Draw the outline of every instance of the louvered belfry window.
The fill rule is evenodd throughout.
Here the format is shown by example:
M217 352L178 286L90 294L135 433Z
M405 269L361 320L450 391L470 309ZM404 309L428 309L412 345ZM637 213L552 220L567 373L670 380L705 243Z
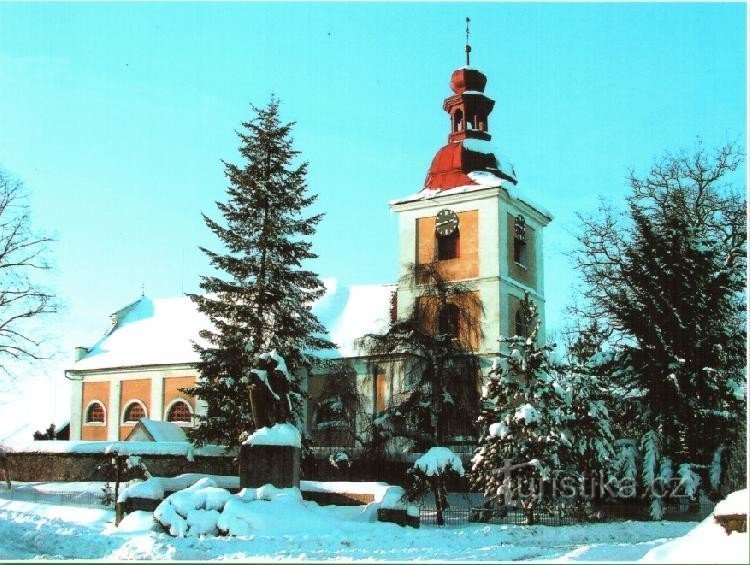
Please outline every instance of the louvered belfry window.
M526 265L526 223L525 218L521 215L517 215L514 220L514 243L513 248L514 262L520 265Z

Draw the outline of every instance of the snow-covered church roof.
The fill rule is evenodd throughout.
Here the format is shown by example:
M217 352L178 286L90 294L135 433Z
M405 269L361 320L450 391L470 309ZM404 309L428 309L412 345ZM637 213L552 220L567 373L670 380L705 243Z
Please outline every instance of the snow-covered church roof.
M204 343L199 336L200 330L210 327L210 323L188 296L159 299L143 297L112 314L112 325L97 343L86 350L81 358L73 363L68 369L74 371L94 370L157 365L190 364L198 362L200 358L193 348L193 342ZM323 353L326 358L359 356L356 340L367 333L384 331L388 326L391 296L396 285L378 285L340 286L335 279L325 279L326 294L313 304L313 311L329 333L329 337L337 346L336 350Z

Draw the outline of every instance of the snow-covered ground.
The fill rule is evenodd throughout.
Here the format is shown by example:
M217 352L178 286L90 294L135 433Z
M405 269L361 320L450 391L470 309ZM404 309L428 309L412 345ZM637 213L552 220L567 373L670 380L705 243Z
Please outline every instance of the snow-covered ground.
M255 515L265 519L256 523L251 535L220 537L214 536L172 537L155 529L152 512L131 513L115 528L113 510L64 506L2 499L4 492L0 490L0 560L38 559L169 560L190 560L314 561L325 560L352 561L527 561L568 562L589 561L700 562L705 557L713 563L747 562L748 533L726 536L710 515L704 522L620 522L553 527L470 524L459 527L425 527L414 529L373 521L374 515L363 507L320 506L313 502L301 501L279 505L268 502L255 502ZM101 484L67 484L16 483L13 488L47 493L68 492L99 492ZM267 513L257 513L265 505Z
M313 502L305 502L283 519L275 512L273 522L251 535L242 537L195 537L175 538L154 530L152 513L133 512L117 527L113 526L114 514L111 510L67 507L0 499L0 560L32 559L179 560L247 559L255 561L345 560L389 561L518 560L590 561L613 560L637 560L660 544L686 534L696 524L681 522L627 522L559 527L531 526L470 525L450 528L424 527L417 530L379 522L371 522L360 507L319 506Z
M730 536L714 519L714 515L731 515L747 513L750 505L747 488L731 494L717 505L713 514L709 516L696 527L683 537L655 548L647 553L641 561L649 563L655 562L666 563L716 563L720 562L729 563L750 563L750 539L747 533L733 532Z

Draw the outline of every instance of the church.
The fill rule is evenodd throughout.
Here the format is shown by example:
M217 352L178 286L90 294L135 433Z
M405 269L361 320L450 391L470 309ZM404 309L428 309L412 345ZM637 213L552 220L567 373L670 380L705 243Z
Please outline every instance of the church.
M324 280L327 292L312 308L338 349L326 354L347 364L357 373L357 387L364 396L373 417L387 405L391 396L398 393L399 381L389 374L371 374L367 358L358 346L358 339L368 333L384 332L393 320L407 316L425 290L424 285L405 282L410 269L432 264L445 282L459 282L477 296L483 305L482 336L471 345L483 359L491 360L497 355L499 335L525 335L519 304L526 293L536 302L544 329L543 229L553 217L530 199L532 189L521 187L513 166L492 143L489 118L496 102L485 93L487 76L469 64L471 47L466 44L466 64L453 72L449 84L452 93L442 102L447 115L448 139L433 157L422 188L388 204L397 217L399 283L340 287L334 279ZM205 413L205 403L180 391L193 385L199 376L195 366L199 359L192 342L200 342L199 331L209 323L187 296L154 301L144 296L111 315L111 327L94 346L76 348L74 361L65 374L72 382L70 440L118 441L128 439L142 418L190 428L194 415ZM328 375L309 374L305 384L309 396L306 417L307 430L317 445L348 446L350 441L318 433L315 410Z

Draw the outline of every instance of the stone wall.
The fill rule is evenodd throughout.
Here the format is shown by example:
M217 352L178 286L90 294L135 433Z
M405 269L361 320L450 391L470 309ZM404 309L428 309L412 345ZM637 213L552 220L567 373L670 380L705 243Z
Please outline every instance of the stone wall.
M103 454L59 453L34 453L12 452L7 454L12 480L24 482L61 482L84 481L104 481L113 479L100 466L109 462L110 456ZM238 474L238 466L233 456L217 457L195 456L192 462L182 455L141 455L141 460L153 476L175 476L186 473L198 473L229 476Z
M12 481L33 482L106 481L115 479L99 467L110 460L110 456L103 453L63 453L7 452ZM407 470L413 466L413 460L420 454L413 454L408 458L395 458L372 460L358 453L354 454L351 467L344 469L336 469L329 463L327 451L322 450L313 457L303 460L301 478L305 480L334 481L381 481L393 485L406 486ZM183 455L160 455L152 454L139 456L153 476L170 477L188 473L198 473L227 476L239 476L239 464L234 456L195 456L192 462ZM469 485L464 477L449 480L449 491L466 492Z

